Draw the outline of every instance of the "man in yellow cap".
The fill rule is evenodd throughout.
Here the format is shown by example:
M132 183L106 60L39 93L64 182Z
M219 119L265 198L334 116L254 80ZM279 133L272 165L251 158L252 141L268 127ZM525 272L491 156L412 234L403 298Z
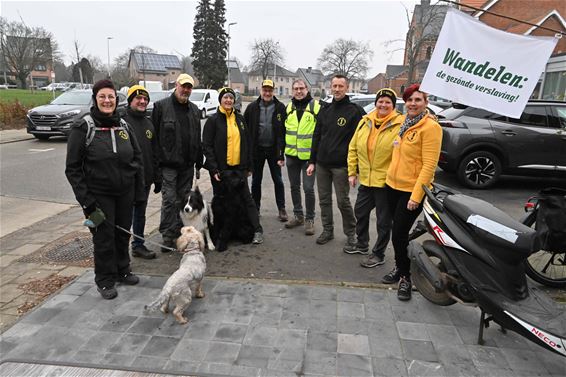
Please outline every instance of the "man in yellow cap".
M261 202L261 186L265 161L267 161L274 185L276 203L278 210L278 219L284 223L289 219L285 208L285 196L281 168L284 164L285 128L284 124L286 116L285 105L274 96L274 85L272 80L267 79L262 82L261 94L258 99L247 106L244 116L252 137L253 155L252 196L259 213Z
M132 221L132 230L136 237L132 237L131 248L133 256L148 259L152 259L156 257L154 252L145 247L143 238L145 226L147 202L152 183L154 184L154 192L159 193L162 187L161 178L159 171L158 147L153 124L147 116L146 110L150 100L149 92L142 85L133 85L128 91L127 96L128 106L124 118L134 133L142 152L145 188L144 189L145 193L144 200L138 200L134 205Z
M194 84L193 77L183 72L177 78L174 91L172 95L155 103L152 118L159 147L159 158L163 185L162 190L162 196L161 219L159 229L162 236L164 246L169 248L162 248L161 252L168 252L170 248L174 248L174 239L179 236L182 224L179 214L184 201L191 188L196 166L196 177L199 178L199 172L203 162L200 115L199 109L189 100Z

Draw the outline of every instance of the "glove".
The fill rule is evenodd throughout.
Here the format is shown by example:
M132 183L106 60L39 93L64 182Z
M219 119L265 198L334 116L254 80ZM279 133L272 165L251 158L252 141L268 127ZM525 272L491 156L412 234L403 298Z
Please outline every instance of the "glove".
M200 179L200 169L197 169L195 172L195 176L197 180Z
M102 224L106 218L103 212L100 208L97 207L88 217L82 224L90 228L95 228Z
M159 194L157 193L161 192L162 186L162 182L155 182L154 184L154 188L153 192L156 194Z

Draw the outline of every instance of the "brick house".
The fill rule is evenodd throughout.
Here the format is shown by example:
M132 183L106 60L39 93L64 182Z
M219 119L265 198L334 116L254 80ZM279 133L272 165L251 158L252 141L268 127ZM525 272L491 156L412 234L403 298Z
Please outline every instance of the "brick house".
M163 90L169 88L171 83L174 83L180 73L183 73L181 63L178 57L174 55L135 52L131 50L128 65L130 76L136 82L143 80L150 81L158 81L162 83ZM194 76L195 82L195 87L198 86L198 82Z
M297 74L288 70L281 66L277 65L274 71L274 65L270 64L267 71L267 79L273 80L275 84L275 95L281 97L285 96L289 97L292 96L292 82L298 78ZM253 70L248 73L248 93L254 95L259 95L262 81L263 81L263 76L261 70Z

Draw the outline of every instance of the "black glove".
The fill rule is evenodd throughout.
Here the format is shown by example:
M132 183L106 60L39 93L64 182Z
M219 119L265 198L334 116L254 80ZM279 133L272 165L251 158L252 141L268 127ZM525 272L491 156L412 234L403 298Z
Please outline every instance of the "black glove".
M162 186L162 182L154 182L154 188L153 192L156 194L159 194L157 193L161 192Z
M195 174L195 176L197 180L200 179L200 169L196 169Z
M106 218L103 212L100 208L96 208L88 217L84 222L83 225L84 225L90 228L95 228L102 224Z

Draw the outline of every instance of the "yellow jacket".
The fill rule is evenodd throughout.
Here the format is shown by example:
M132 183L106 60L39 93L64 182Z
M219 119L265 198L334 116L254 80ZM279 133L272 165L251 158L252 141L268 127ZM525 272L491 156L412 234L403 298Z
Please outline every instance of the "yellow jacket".
M439 124L428 116L425 116L422 120L407 130L401 139L398 135L395 139L391 163L387 172L386 184L394 189L412 193L410 199L416 202L420 203L424 196L424 191L422 185L430 187L433 180L439 157L442 140L442 130Z
M349 145L348 156L348 176L353 176L358 175L359 183L368 187L384 187L385 183L387 170L391 161L393 146L393 142L399 131L400 125L402 124L403 116L399 114L377 129L377 137L371 158L368 155L368 139L371 131L377 121L377 111L373 111L363 117L359 123Z

